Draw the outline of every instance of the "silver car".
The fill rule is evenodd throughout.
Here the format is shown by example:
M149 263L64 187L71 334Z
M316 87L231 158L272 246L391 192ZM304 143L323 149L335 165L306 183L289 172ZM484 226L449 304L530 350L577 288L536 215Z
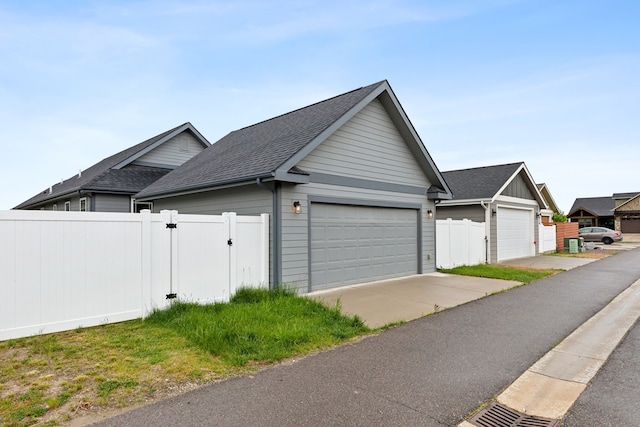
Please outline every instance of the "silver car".
M585 227L578 230L579 236L584 238L584 241L597 242L602 242L605 244L611 244L615 241L622 241L623 238L620 232L603 227Z

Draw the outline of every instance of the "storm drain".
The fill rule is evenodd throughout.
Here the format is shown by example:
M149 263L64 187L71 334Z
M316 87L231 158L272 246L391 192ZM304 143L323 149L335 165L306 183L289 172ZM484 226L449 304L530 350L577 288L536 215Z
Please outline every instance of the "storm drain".
M524 414L513 410L496 402L492 402L470 419L469 422L480 427L552 427L556 426L558 420L550 419Z

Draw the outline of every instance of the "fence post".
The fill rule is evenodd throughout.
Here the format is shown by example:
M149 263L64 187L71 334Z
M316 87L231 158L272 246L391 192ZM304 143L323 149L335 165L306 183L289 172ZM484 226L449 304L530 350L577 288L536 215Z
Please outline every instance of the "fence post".
M260 241L261 259L260 281L265 284L266 284L268 289L270 288L269 277L269 252L270 248L269 235L269 214L263 213L261 216L262 223L261 226L261 237Z
M141 228L141 299L140 304L141 316L144 318L153 310L151 285L152 283L151 274L152 265L151 240L151 210L145 209L140 212Z

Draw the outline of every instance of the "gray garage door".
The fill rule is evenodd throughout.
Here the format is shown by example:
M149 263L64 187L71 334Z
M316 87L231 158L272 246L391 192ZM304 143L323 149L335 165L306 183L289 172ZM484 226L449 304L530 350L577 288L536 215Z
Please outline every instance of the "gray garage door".
M311 289L315 290L403 276L417 273L418 263L418 211L413 209L404 209L312 203L311 212Z

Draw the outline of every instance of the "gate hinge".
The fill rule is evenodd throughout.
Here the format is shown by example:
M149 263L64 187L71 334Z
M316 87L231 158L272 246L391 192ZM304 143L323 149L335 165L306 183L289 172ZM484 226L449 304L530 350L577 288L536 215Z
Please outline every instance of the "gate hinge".
M166 228L171 229L175 229L177 228L177 224L175 223L167 223L166 226Z
M227 246L232 246L233 244L233 243L232 239L228 239L227 244L229 245Z
M171 294L166 294L166 299L173 299L177 298L177 294L175 293L169 293Z

